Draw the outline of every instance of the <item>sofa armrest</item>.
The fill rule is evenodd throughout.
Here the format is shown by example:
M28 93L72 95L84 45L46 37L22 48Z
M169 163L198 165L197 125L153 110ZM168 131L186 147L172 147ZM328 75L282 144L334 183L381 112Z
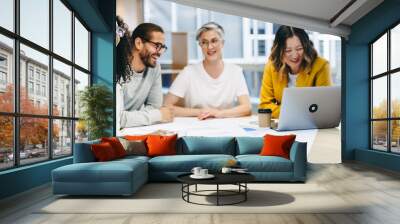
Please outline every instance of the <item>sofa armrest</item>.
M95 162L96 160L91 150L91 145L100 143L100 140L93 140L95 141L91 141L79 143L75 143L74 148L73 159L73 163L78 163Z
M297 141L293 143L293 144L290 151L290 159L293 163L293 177L295 181L304 181L306 180L307 160L307 143L305 142L297 142Z

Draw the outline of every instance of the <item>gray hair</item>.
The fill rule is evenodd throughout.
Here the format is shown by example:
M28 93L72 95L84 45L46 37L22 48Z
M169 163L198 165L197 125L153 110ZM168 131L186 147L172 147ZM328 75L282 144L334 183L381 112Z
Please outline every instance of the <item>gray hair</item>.
M216 32L220 37L222 39L224 39L224 30L221 25L218 24L214 22L208 22L200 27L197 31L196 35L196 39L197 41L199 40L201 35L205 32L212 30Z

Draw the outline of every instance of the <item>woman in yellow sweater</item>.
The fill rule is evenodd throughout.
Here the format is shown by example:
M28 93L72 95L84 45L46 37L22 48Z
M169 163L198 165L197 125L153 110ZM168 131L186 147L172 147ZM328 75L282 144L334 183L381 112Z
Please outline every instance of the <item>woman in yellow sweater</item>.
M300 87L323 86L331 86L331 80L329 62L318 56L316 51L306 32L302 29L286 26L281 26L276 33L269 59L264 69L263 77L260 94L260 102L259 107L264 109L268 108L272 110L272 118L279 118L280 110L280 104L282 99L283 89L287 87Z

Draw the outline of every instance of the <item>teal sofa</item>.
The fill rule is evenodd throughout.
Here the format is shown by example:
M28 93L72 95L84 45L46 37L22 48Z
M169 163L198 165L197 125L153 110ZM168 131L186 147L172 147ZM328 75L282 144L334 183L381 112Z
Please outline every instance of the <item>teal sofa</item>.
M75 144L74 163L52 170L52 185L54 194L81 195L132 195L143 185L148 182L176 181L176 177L181 174L190 172L192 168L198 166L209 169L210 172L219 172L228 160L236 160L241 168L247 168L249 172L255 176L257 182L304 182L306 178L306 171L307 161L306 154L307 148L306 143L296 142L291 146L290 159L273 156L259 156L263 143L263 137L192 137L186 136L178 139L176 146L177 155L151 157L143 156L128 156L121 159L105 162L96 162L89 145L99 142L95 141Z

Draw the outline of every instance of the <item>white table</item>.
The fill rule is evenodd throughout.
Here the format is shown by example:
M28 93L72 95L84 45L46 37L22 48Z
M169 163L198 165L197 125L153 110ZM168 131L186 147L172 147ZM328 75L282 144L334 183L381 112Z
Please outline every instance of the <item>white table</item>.
M226 136L239 137L243 136L254 137L260 137L266 134L280 135L295 134L296 136L296 141L303 142L307 142L307 148L309 153L314 142L318 129L289 131L276 131L269 128L259 128L257 124L257 116L254 115L249 117L233 118L215 119L199 120L193 117L176 117L172 123L158 124L154 125L130 128L125 128L121 130L117 131L117 136L132 135L138 135L147 134L159 130L171 131L177 133L179 137L186 136L206 136L211 137Z

